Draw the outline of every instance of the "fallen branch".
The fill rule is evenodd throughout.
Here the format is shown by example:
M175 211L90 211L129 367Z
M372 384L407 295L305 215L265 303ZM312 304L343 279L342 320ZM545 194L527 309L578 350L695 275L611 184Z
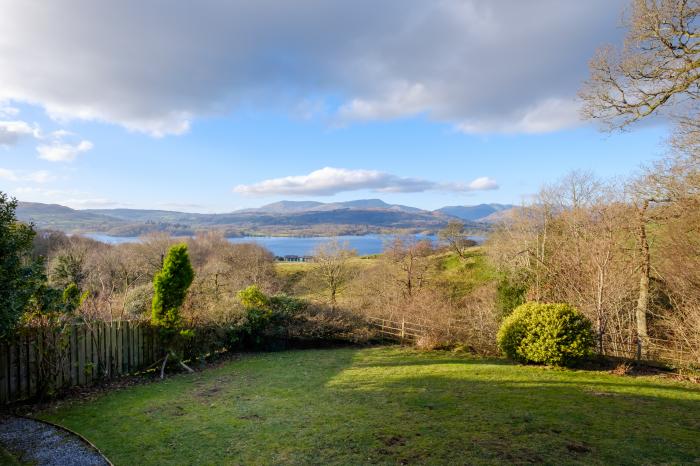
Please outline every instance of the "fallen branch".
M161 369L160 376L161 379L165 378L164 377L164 373L167 362L168 361L169 353L165 355Z

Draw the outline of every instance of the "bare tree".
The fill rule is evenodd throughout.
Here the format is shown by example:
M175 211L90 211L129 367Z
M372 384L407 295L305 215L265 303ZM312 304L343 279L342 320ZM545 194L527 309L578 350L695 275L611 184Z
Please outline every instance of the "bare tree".
M700 31L698 21L700 2L696 0L634 0L630 13L624 21L628 31L623 49L617 53L611 46L600 49L589 65L591 73L580 94L584 102L583 113L586 118L602 120L611 128L621 128L660 111L673 108L681 118L688 114L696 122L700 92Z
M662 292L672 304L671 312L662 312L662 320L673 339L683 342L690 350L700 355L700 271L698 267L700 255L700 151L696 142L688 138L688 132L683 139L673 141L673 154L649 167L632 185L645 202L640 211L645 213L645 222L639 221L646 231L648 225L654 225L656 254L652 256L649 251L649 241L646 241L645 259L644 263L649 269L649 276L654 276L660 283ZM645 304L641 300L644 296L640 294L640 313L644 305L651 307L648 292Z
M414 293L416 289L420 289L424 284L427 278L427 273L430 265L428 258L434 251L432 243L428 240L417 240L413 238L397 238L391 242L385 252L386 258L398 267L400 272L397 280L402 285L404 296L410 298Z
M530 205L523 207L508 221L499 226L486 246L490 254L502 270L529 284L529 299L536 300L569 302L577 307L595 323L600 337L599 348L603 351L603 337L612 325L615 334L628 333L633 294L635 285L629 272L634 263L628 247L633 237L627 225L631 218L631 210L616 187L604 184L587 172L573 172L556 183L546 186Z
M438 236L443 241L458 255L460 259L465 259L467 249L476 245L476 242L468 238L465 229L464 223L458 220L450 220L445 228L439 231Z
M345 288L356 273L355 268L350 264L350 259L357 255L355 250L349 249L348 244L342 244L337 241L330 241L330 242L319 245L314 252L313 267L309 274L310 279L320 284L323 289L327 300L332 309L335 309L339 295Z
M579 94L584 101L583 116L589 119L597 119L606 123L609 129L620 129L666 109L677 123L672 145L689 155L688 159L697 163L700 144L700 27L698 20L700 9L700 0L634 0L630 13L626 19L627 35L623 49L618 53L608 46L600 50L590 63L590 77ZM639 283L636 312L638 357L642 357L644 348L648 343L648 330L647 317L649 310L652 263L647 226L658 213L667 210L656 206L666 203L673 203L673 196L660 195L660 191L668 191L671 185L679 186L670 170L661 170L667 177L661 181L652 170L632 184L635 191L633 201L636 207L636 219Z

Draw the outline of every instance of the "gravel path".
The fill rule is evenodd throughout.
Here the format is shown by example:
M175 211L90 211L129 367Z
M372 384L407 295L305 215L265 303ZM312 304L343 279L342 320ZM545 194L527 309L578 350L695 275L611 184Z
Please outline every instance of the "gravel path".
M65 431L39 421L11 416L0 415L0 444L22 462L44 466L62 466L66 465L87 466L108 466L109 462L98 452L78 437Z

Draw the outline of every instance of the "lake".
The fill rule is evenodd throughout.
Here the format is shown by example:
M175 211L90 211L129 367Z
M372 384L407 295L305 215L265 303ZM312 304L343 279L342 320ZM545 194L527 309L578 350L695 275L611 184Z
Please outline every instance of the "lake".
M276 256L295 255L301 256L306 255L312 255L313 251L321 244L335 240L347 244L349 248L357 250L359 255L380 254L384 249L385 244L392 240L395 235L376 235L321 237L233 237L227 239L233 243L256 243L268 249ZM102 242L112 244L133 243L141 240L137 237L119 237L96 233L83 235ZM432 235L413 235L419 239L429 239L435 242L437 238ZM480 243L484 241L484 236L470 236L469 238Z

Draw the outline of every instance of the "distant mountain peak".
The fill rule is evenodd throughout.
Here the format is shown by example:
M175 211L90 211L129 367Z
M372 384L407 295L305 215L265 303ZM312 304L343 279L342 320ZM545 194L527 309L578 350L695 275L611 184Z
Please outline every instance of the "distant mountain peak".
M293 201L284 200L272 203L253 209L244 209L247 211L254 211L276 213L283 213L300 212L312 209L319 206L323 205L323 203L314 201Z
M498 212L506 211L513 208L515 205L507 204L490 203L490 204L467 205L459 206L447 206L436 210L435 212L438 212L468 221L488 221L487 218Z
M245 209L238 212L250 212L265 213L286 214L317 211L329 211L345 209L379 209L418 213L419 212L426 212L421 209L409 206L389 204L380 199L375 198L371 199L362 199L347 201L332 202L328 203L313 201L296 201L284 200L272 203L256 208Z

